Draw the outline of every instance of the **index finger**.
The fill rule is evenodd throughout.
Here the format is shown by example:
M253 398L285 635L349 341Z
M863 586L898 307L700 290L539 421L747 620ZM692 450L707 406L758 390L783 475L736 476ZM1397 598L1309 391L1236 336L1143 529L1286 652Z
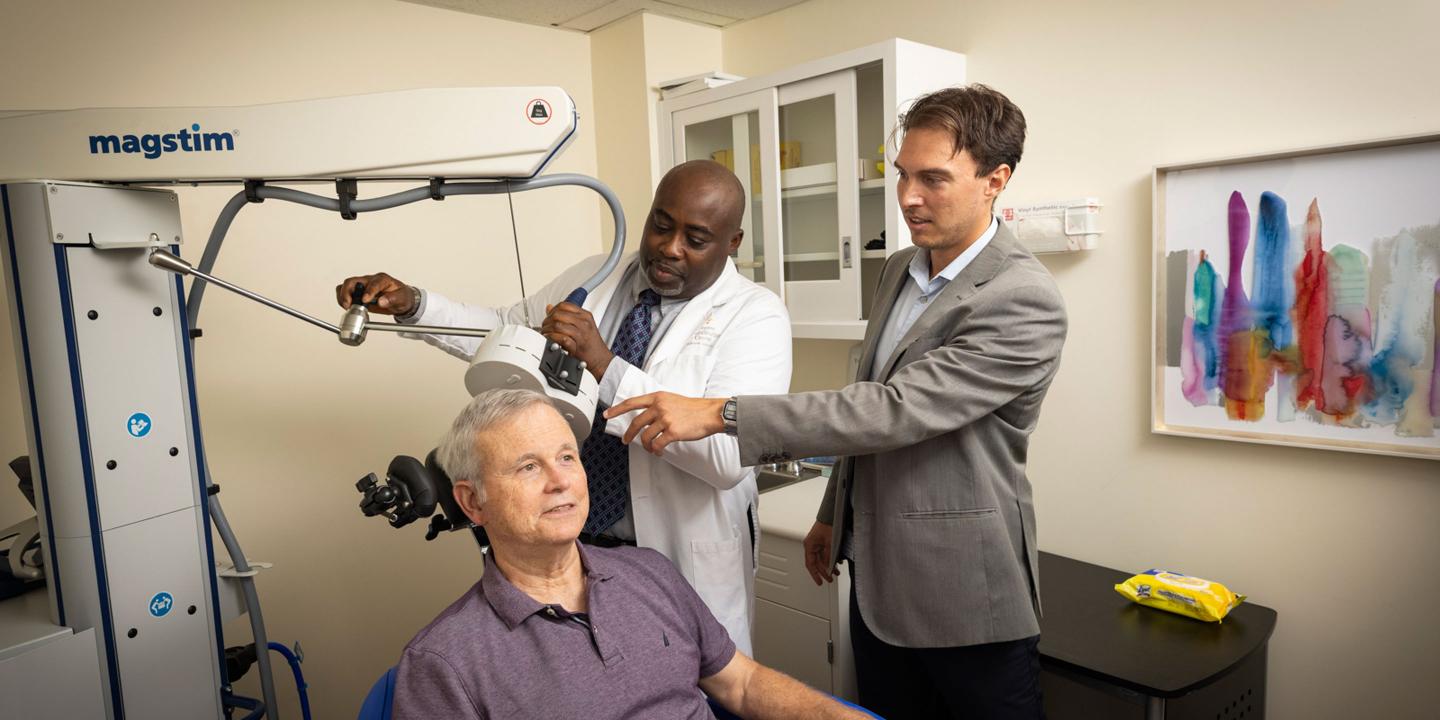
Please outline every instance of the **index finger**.
M374 304L380 296L396 292L404 288L404 284L384 273L378 273L367 278L360 278L365 284L362 300L367 306Z
M550 306L546 315L547 318L569 318L577 321L581 321L585 318L591 317L590 313L577 306L570 303L562 303L558 305Z
M809 575L816 586L820 586L823 584L822 579L819 553L813 549L806 551L805 564Z
M352 289L354 285L367 279L362 276L348 277L340 284L336 286L336 293L337 303L344 309L348 310L352 303L351 299Z
M629 398L622 402L607 409L604 414L606 419L610 419L629 412L640 409L647 408L654 404L655 398L653 394Z

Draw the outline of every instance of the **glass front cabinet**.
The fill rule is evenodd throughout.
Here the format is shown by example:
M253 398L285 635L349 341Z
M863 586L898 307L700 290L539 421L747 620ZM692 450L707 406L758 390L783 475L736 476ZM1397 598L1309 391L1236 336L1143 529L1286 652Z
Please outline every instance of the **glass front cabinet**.
M733 259L740 272L776 293L786 301L796 338L861 339L881 269L888 255L910 245L908 230L898 212L893 168L895 119L913 99L930 91L965 83L964 55L898 39L758 77L662 101L660 111L663 165L667 168L688 160L710 158L733 169L745 189L748 205L743 223L744 241Z

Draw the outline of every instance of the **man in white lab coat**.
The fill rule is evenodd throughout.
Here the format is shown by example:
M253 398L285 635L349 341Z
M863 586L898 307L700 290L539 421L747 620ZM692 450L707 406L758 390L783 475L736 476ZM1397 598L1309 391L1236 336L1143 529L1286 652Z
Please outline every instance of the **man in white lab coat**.
M599 545L631 544L658 550L675 564L745 654L752 654L755 552L759 529L755 511L757 496L754 470L740 465L736 438L721 434L700 441L674 444L657 458L636 443L626 448L619 439L629 427L627 416L606 422L598 413L627 398L663 390L684 395L718 397L788 392L791 370L791 335L788 315L780 298L739 274L730 258L741 242L745 195L734 174L709 160L687 162L671 170L658 185L637 253L629 254L579 308L562 299L601 266L604 257L589 258L567 270L541 290L510 308L487 308L460 303L404 283L384 273L349 278L337 287L337 301L347 309L356 283L366 286L361 300L374 312L396 315L400 322L447 326L488 327L524 323L527 316L544 318L540 331L581 360L600 383L596 429L581 450L589 480L592 507L581 540ZM472 357L480 341L473 338L415 335L463 360Z

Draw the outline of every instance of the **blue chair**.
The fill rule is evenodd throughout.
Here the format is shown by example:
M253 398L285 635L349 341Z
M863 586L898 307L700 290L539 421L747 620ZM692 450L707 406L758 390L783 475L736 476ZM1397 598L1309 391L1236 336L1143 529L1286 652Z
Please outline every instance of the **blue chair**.
M845 700L845 698L838 697L834 699L843 706L852 708L852 710L858 710L877 720L887 720L882 717L878 716L870 711L853 703L849 700Z
M357 720L390 720L397 668L392 666L374 683L362 704Z
M391 667L374 684L363 702L357 720L391 720L391 706L393 699L396 671L396 667ZM741 720L738 716L734 715L711 699L709 703L712 711L718 720ZM838 702L865 713L878 720L884 720L865 709L839 698L833 698Z

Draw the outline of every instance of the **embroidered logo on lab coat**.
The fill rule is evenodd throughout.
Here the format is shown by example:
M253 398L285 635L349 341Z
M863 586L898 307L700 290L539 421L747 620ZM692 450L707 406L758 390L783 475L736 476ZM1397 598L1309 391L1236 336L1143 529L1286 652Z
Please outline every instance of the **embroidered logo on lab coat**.
M696 346L701 347L713 347L718 340L721 331L714 325L714 310L707 314L698 327L690 336L685 343L686 347Z

